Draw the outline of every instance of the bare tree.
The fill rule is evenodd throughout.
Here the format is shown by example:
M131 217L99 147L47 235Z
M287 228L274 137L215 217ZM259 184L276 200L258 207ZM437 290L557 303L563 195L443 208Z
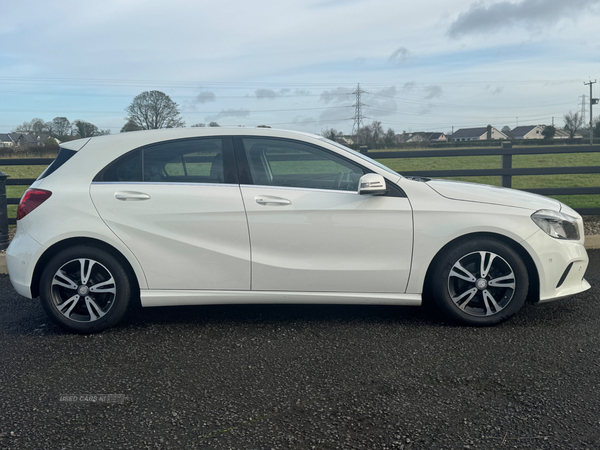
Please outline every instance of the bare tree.
M564 130L568 132L571 139L575 137L576 133L580 130L583 124L583 120L579 113L574 113L570 111L570 112L564 115L564 121L565 123Z
M343 136L343 133L333 128L329 128L321 132L321 135L326 138L330 140L334 141L339 137Z
M191 125L191 127L204 127L206 126L205 123L198 123Z
M35 133L39 135L43 133L47 133L49 131L49 127L47 123L42 119L38 118L34 118L29 122L25 122L17 127L13 130L14 132L27 133L31 132Z
M153 90L155 91L146 91L134 97L133 101L125 110L128 114L126 120L131 121L140 127L145 130L153 129L182 127L185 123L180 116L178 105L169 96L162 92Z
M383 147L384 143L383 141L385 133L380 121L373 121L370 126L372 130L372 142L370 145L371 148L379 148Z
M51 127L50 134L55 137L62 137L70 135L72 130L72 126L69 120L65 117L55 117L51 123Z
M370 148L382 148L385 144L385 132L380 121L374 121L369 125L367 125L359 129L357 135L358 139L361 144L366 144Z
M386 148L392 148L395 146L396 140L396 135L395 131L391 128L388 128L387 132L385 134L384 139L384 143Z
M142 128L134 122L132 120L128 120L125 125L121 128L120 132L122 133L124 132L137 131L142 130Z
M91 123L86 121L78 120L74 120L74 128L79 136L79 137L83 138L97 136L106 134L110 134L110 130L102 130L98 129L98 127Z
M34 118L31 122L32 126L32 131L38 136L45 133L48 133L50 128L49 124L42 119L38 118Z
M13 132L27 133L32 131L32 127L31 122L23 122L22 124L18 126L13 129Z

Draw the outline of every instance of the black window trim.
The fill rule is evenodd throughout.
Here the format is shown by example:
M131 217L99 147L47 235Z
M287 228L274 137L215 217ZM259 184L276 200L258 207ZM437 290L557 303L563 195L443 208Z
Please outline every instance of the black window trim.
M323 151L328 154L333 155L355 166L362 168L365 173L375 173L374 171L340 154L324 147L300 140L280 137L268 136L246 135L235 135L233 141L236 164L238 173L237 174L240 185L245 185L260 186L255 184L251 174L247 157L243 142L243 139L262 139L284 141L296 144L302 144ZM386 179L386 185L388 192L383 196L394 197L398 197L407 198L406 193L398 186L394 183ZM324 191L347 192L354 192L352 191L340 191L323 189L297 188L302 189Z
M77 154L77 150L68 149L63 147L59 147L59 151L56 158L54 160L39 176L36 180L40 180L46 178L57 170L74 156Z

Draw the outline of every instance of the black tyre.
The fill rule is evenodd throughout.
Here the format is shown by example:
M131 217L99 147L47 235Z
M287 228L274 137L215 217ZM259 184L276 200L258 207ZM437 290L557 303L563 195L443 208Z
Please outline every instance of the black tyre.
M127 311L131 295L131 284L123 265L111 254L99 248L88 246L74 246L58 253L47 263L40 280L40 296L43 307L52 320L68 331L84 334L103 331L119 322Z
M498 324L515 314L523 305L528 293L529 279L526 267L520 256L510 247L501 241L490 238L476 238L476 239L460 241L440 255L429 277L430 291L441 311L454 320L464 324L479 326L488 326Z

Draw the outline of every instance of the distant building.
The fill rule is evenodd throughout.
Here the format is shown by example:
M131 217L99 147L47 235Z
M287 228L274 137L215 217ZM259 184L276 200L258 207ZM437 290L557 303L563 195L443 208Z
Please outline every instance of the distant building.
M440 132L416 132L412 133L404 133L400 135L396 135L396 139L398 143L403 143L426 142L447 142L447 138L445 134Z
M452 135L452 139L455 141L487 140L491 139L495 139L500 140L508 139L508 136L496 128L489 125L488 127L470 128L459 129Z
M541 125L531 125L529 126L520 126L513 129L510 133L511 137L515 139L543 139L544 137L542 133L545 127Z
M562 129L557 128L554 136L553 139L570 139L570 137L569 132ZM574 139L581 139L584 137L579 133L574 134Z
M347 136L339 136L335 138L335 141L340 144L346 146L352 146L354 143L353 139L351 137Z
M14 132L12 133L0 133L0 147L7 147L30 146L41 146L49 139L55 140L58 145L61 142L47 134L37 135L31 132L25 133Z
M24 138L22 133L0 133L0 147L12 147L22 145L24 145Z

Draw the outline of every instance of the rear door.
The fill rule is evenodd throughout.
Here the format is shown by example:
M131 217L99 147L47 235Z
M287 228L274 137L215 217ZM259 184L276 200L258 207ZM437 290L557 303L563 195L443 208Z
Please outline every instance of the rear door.
M142 266L150 289L224 290L250 290L250 248L246 216L235 169L231 138L195 138L164 142L132 151L103 170L91 185L91 197L100 215L107 225L133 252Z

